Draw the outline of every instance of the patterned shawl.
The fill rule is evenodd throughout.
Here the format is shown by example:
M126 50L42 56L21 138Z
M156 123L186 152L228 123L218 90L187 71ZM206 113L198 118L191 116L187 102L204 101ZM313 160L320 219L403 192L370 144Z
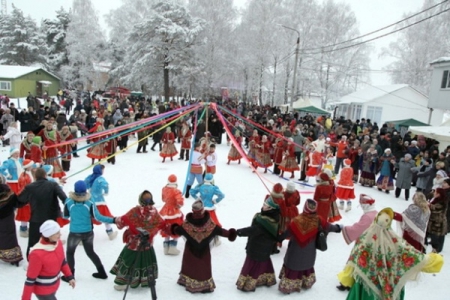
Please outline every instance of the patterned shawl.
M275 219L269 215L265 215L261 213L257 213L254 217L255 222L256 222L262 226L272 237L276 238L278 235L278 228L279 222Z
M377 223L377 220L384 210L378 214L374 222L359 238L356 242L351 252L347 265L354 268L353 276L357 282L361 282L367 290L374 295L376 299L391 300L398 300L400 293L408 280L416 280L418 274L426 263L424 254L416 250L416 249L394 233L390 226L382 226Z
M298 244L303 248L313 240L315 239L318 231L318 226L319 218L317 214L309 214L303 213L293 219L292 220L289 226L290 231L295 238Z
M402 214L403 219L402 226L402 230L406 231L413 239L419 242L424 246L424 243L428 221L430 216L430 212L424 212L421 208L414 204L411 204Z

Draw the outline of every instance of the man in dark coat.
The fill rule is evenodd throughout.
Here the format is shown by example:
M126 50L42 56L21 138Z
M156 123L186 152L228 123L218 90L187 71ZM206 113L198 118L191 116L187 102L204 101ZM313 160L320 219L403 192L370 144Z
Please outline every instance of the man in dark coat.
M218 118L214 115L212 115L208 125L208 131L210 131L211 135L217 140L217 144L221 144L222 137L223 131L223 126L221 122L216 119Z
M31 208L31 215L29 225L29 237L27 251L27 258L31 247L32 247L38 242L39 242L40 236L39 228L44 222L50 219L56 221L61 215L61 210L58 201L58 197L64 205L64 203L67 197L59 185L55 182L47 180L45 170L41 168L37 168L35 175L36 181L26 186L19 196L19 202L24 203L29 203Z

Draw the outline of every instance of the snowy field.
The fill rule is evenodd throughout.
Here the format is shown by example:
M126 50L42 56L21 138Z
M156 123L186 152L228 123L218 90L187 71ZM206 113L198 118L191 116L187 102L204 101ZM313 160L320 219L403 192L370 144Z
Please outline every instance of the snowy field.
M156 284L158 299L261 299L296 298L309 299L325 299L344 300L348 293L339 291L334 287L339 284L336 275L344 266L351 249L340 234L331 233L328 238L329 249L325 252L319 252L315 266L317 282L310 290L287 296L280 293L275 285L270 288L262 287L251 293L245 293L237 290L235 284L245 258L246 238L238 238L232 243L222 239L222 245L212 249L213 276L217 287L213 294L191 294L176 283L181 265L182 256L167 256L163 254L162 239L159 235L153 240L159 267L159 277ZM187 162L178 160L162 162L157 151L144 154L137 154L135 144L126 153L118 154L115 166L106 163L105 176L110 186L110 192L106 199L113 215L121 215L137 204L138 195L146 188L152 192L157 208L162 208L161 191L171 173L178 177L179 188L182 189L186 178ZM244 161L239 165L233 161L231 165L226 165L229 146L224 144L216 146L219 159L215 182L225 194L225 198L218 207L217 214L224 228L241 228L249 225L254 214L260 210L264 197L268 192L256 174L252 173L250 169ZM57 295L58 299L122 299L124 294L113 289L113 275L106 280L95 279L90 275L97 270L85 254L82 247L78 247L76 254L76 287L73 291L66 283L62 282ZM450 266L446 264L439 275L422 274L418 283L408 283L406 289L406 300L423 300L432 295L434 299L448 299L448 288L444 288L450 281ZM22 266L16 267L0 262L0 300L20 299L26 274ZM95 249L108 272L123 248L122 233L113 241L109 241L103 226L95 226ZM393 192L389 195L376 190L357 186L355 194L366 193L372 195L376 200L377 208L391 207L398 212L402 212L410 203L401 198L395 199ZM70 175L89 166L90 162L85 152L80 152L81 157L72 159ZM351 224L360 218L362 211L355 202L352 212L343 213L343 219L340 223ZM127 299L151 299L149 289L130 289ZM89 169L70 178L64 188L66 193L72 190L74 182L85 178L93 169ZM264 175L259 168L259 172L270 189L274 183L281 182L285 187L286 181L269 173ZM286 242L280 253L272 256L273 263L277 274L281 268L286 247ZM313 188L298 184L302 200L299 207L302 211L305 198L312 197ZM0 161L7 159L9 147L0 148ZM193 199L186 199L183 209L184 214L189 213ZM23 253L26 249L27 239L18 237ZM450 250L450 243L448 240L442 253L448 258ZM62 229L63 239L67 239L68 225ZM184 241L180 239L178 248L183 251ZM129 146L137 140L130 139Z

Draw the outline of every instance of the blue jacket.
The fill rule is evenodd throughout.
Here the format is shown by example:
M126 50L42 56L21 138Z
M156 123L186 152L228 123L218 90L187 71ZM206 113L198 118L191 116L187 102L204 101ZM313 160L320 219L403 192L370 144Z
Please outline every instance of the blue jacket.
M70 233L87 233L93 231L93 226L91 218L95 218L98 222L114 224L114 219L110 217L106 217L100 214L94 202L90 200L90 195L91 194L87 193L81 196L71 192L65 202L64 209L64 218L70 218Z
M9 158L3 162L3 164L0 169L1 173L6 177L7 181L7 182L16 183L18 182L19 175L17 168L16 162L20 164L22 167L22 163L23 159L21 158L20 158L16 160L12 158Z
M101 204L105 204L105 200L103 195L108 193L109 191L109 185L103 176L97 177L94 181L91 187L90 184L90 178L92 175L91 173L85 180L86 185L88 189L90 189L91 196L91 200L97 205Z
M217 186L213 185L210 183L205 182L205 183L197 185L196 187L191 189L190 191L190 195L195 199L200 198L204 204L205 210L215 210L215 206L214 205L220 202L225 196L220 190ZM213 199L214 196L217 196L217 198ZM200 194L199 196L197 195Z

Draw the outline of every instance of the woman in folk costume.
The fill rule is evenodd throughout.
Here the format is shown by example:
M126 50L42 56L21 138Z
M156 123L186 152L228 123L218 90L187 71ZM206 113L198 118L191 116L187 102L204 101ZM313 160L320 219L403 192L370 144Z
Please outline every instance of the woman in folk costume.
M326 154L324 160L325 164L323 165L322 170L326 170L326 169L330 170L332 175L331 178L332 179L334 180L336 178L336 174L334 171L335 169L333 163L334 165L335 157L333 151L334 150L330 147L326 147Z
M425 253L425 240L427 227L430 216L430 210L428 201L423 193L417 192L413 197L413 204L409 205L407 209L400 214L398 213L394 213L394 220L401 222L402 238L420 252Z
M280 170L279 165L282 163L284 154L285 154L286 148L286 143L281 134L278 134L275 138L275 140L272 146L274 150L273 155L273 161L274 165L273 174L278 175L280 175Z
M379 160L378 153L373 143L366 152L359 152L358 156L362 157L361 173L360 177L359 182L362 186L366 186L372 187L376 184L376 180L375 176L378 172Z
M238 161L238 165L239 164L241 163L241 159L242 157L238 150L234 144L235 143L231 143L231 147L228 154L228 160L227 164L230 164L230 161ZM238 130L236 130L234 134L236 142L239 148L240 146L241 148L242 141L241 132Z
M18 191L17 196L22 192L26 185L31 184L34 180L31 169L34 167L34 162L26 158L23 162L23 172L19 175L18 182ZM31 215L31 209L29 203L17 210L16 220L20 222L20 236L25 238L28 237L28 223L30 219Z
M295 171L299 171L300 169L297 163L295 152L295 145L293 142L293 138L289 137L291 138L288 138L289 141L282 161L278 167L281 171L281 173L280 177L284 177L284 172L291 172L290 180L294 178L294 173Z
M299 215L299 212L297 207L300 203L301 199L300 194L295 187L295 183L289 181L286 186L286 189L283 194L284 196L284 204L282 209L280 205L281 211L281 218L284 220L281 223L282 227L280 228L280 232L284 232L286 230L292 219Z
M19 175L23 172L22 159L19 158L19 149L15 148L10 148L10 157L4 161L1 168L2 174L6 177L7 183L10 187L13 192L17 195L19 194L19 188L18 181Z
M340 225L342 232L343 237L345 241L348 245L357 240L366 229L370 227L378 213L375 207L375 200L370 196L365 194L361 194L359 200L360 206L363 210L363 214L357 223L347 226ZM341 291L349 290L351 286L346 286L341 283L336 288ZM346 271L345 268L341 273ZM338 279L340 276L338 273Z
M17 122L12 122L8 128L7 129L7 133L3 136L1 137L3 141L4 140L8 140L9 138L9 143L11 148L15 148L19 149L21 145L22 141L22 137L21 132L17 129L18 125Z
M259 144L256 145L256 146L258 150L256 155L256 159L255 163L257 166L265 169L264 173L267 173L267 168L271 166L272 166L272 161L270 157L271 143L268 139L266 135L263 135L261 140Z
M117 132L116 131L112 131L107 137L112 139L109 139L106 145L105 150L107 154L107 161L108 163L112 163L112 165L114 165L116 161L116 155L115 155L118 144L118 141L119 137L110 138L113 136L117 134ZM116 127L112 124L111 123L108 127L108 129L113 129Z
M192 133L186 121L185 120L182 124L181 129L179 133L179 136L181 140L181 147L179 160L182 160L189 161L190 157L189 154L191 147Z
M257 164L256 163L257 160L258 146L260 143L260 137L257 130L255 130L257 129L253 130L252 136L249 138L249 142L248 144L249 148L248 153L248 158L249 160L253 165L256 169Z
M206 157L206 167L205 174L208 173L210 173L214 175L216 172L216 166L218 158L216 151L216 145L213 143L211 143L208 148Z
M72 143L68 143L70 144L65 144L58 147L61 157L62 167L65 172L70 171L70 166L72 155ZM69 126L63 126L60 132L60 136L61 142L62 143L69 141L73 139Z
M33 132L31 131L29 131L26 136L25 138L20 145L20 153L19 157L25 159L31 159L31 149L32 141L35 136Z
M186 237L186 242L183 254L182 264L179 278L177 284L184 286L186 290L192 293L208 293L213 292L216 287L212 275L210 244L213 239L217 236L227 237L229 241L234 241L236 237L236 230L232 229L226 230L217 225L211 220L209 212L204 210L203 202L197 199L192 206L192 212L187 214L185 220L182 225L173 224L171 228L172 234L180 235Z
M173 174L168 177L168 181L167 185L163 187L162 192L162 201L164 202L164 206L161 208L160 213L161 217L165 220L166 224L176 224L181 225L183 222L183 214L180 209L184 204L184 199L182 193L178 188L177 181L177 177ZM164 231L160 233L165 240L163 243L164 249L164 255L178 255L180 251L177 248L177 241L179 236L169 234Z
M98 164L93 169L93 173L84 180L88 189L90 189L91 199L96 205L98 210L101 215L108 217L114 217L111 213L106 203L104 196L107 196L109 191L109 185L103 176L105 167L104 165ZM105 225L106 232L110 240L112 240L118 235L117 231L113 231L111 225L107 223L104 223ZM93 220L93 224L97 225L101 225L102 223L96 220Z
M94 165L95 161L97 158L99 162L103 159L107 157L107 153L105 149L106 145L107 142L99 142L105 137L93 137L95 138L91 138L91 140L94 145L88 149L87 157L88 157L92 159L92 165ZM104 119L100 118L97 118L96 121L95 125L89 130L89 133L98 133L105 130L104 125Z
M305 138L304 141L304 145L305 151L301 157L301 159L300 166L301 164L300 171L300 176L299 181L307 181L307 175L309 154L313 148L310 148L310 146L312 139L310 138Z
M352 145L349 150L349 158L351 161L351 167L353 171L353 182L357 184L359 177L359 172L362 158L359 154L360 150L361 152L360 144L359 140L354 140Z
M163 164L168 156L173 162L173 157L177 155L178 153L174 144L175 140L175 136L170 127L168 126L165 133L163 134L162 139L163 146L161 151L159 155L163 158Z
M36 163L43 164L42 152L41 147L42 141L41 143L41 138L40 136L36 136L32 138L31 151L30 159Z
M329 216L331 205L332 198L334 194L334 186L330 183L331 179L327 173L323 172L319 174L319 180L316 186L313 198L317 203L317 213L323 220L327 220Z
M281 235L280 240L290 237L290 239L284 259L284 263L279 275L280 281L278 289L285 294L289 294L293 292L299 292L303 289L308 289L312 287L316 281L316 277L314 268L316 257L316 238L320 224L325 232L340 232L340 227L329 223L317 214L318 203L311 199L307 199L304 206L302 213L291 221L286 232Z
M352 200L355 199L354 188L353 175L353 170L351 166L351 160L346 158L343 162L345 167L341 171L339 180L337 184L336 191L336 196L339 200L340 198L339 209L343 211L345 202L347 202L347 207L345 211L347 212L351 210L352 206Z
M24 203L19 202L17 196L4 181L0 186L0 260L13 265L19 266L19 262L23 259L22 252L17 240L16 227L14 217L15 209L22 207Z
M391 208L384 208L377 216L372 224L357 240L349 257L345 271L339 274L339 280L346 286L352 287L351 288L346 300L401 300L405 299L405 292L404 288L407 281L416 280L420 272L432 273L436 273L440 272L443 262L443 256L433 253L426 255L418 251L399 236L397 236L391 228L391 223L394 217L394 213Z
M379 191L380 191L384 190L388 195L390 191L394 189L393 181L394 171L395 157L396 156L392 155L391 151L388 147L384 152L383 156L379 157L380 163L380 175L377 180L377 187Z
M310 148L311 148L308 159L308 167L306 175L309 177L313 177L318 175L321 166L323 161L323 157L321 152L317 151L315 149L313 144L310 144Z
M237 235L241 237L246 236L248 237L246 248L246 258L240 274L236 284L238 289L245 292L253 291L260 286L265 286L269 287L276 284L275 272L273 266L270 256L276 246L279 230L280 207L271 197L267 197L265 200L260 212L255 214L252 220L251 226L237 230Z
M341 220L342 218L340 214L338 206L336 202L337 199L336 194L336 187L335 183L333 179L331 179L334 173L334 171L329 169L323 169L322 173L328 174L328 178L330 178L329 183L332 187L333 192L330 199L330 209L328 217L328 222L332 223Z
M116 276L114 280L116 290L121 291L126 289L128 283L131 288L144 287L148 287L148 276L149 268L153 273L154 279L158 279L158 267L155 253L153 245L153 239L161 229L165 229L165 222L154 207L154 203L152 195L149 191L145 190L139 196L138 201L139 205L131 209L124 215L115 219L116 224L119 229L128 226L123 235L123 242L126 243L113 267L109 272ZM149 237L148 244L143 248L141 235L137 228L144 230L149 233ZM135 271L131 274L132 269Z
M445 237L447 233L447 222L446 213L450 204L448 204L449 200L447 198L445 189L437 188L434 192L434 197L430 201L429 207L431 212L429 220L427 227L427 236L431 238L431 244L434 252L440 253L442 250L444 245Z

